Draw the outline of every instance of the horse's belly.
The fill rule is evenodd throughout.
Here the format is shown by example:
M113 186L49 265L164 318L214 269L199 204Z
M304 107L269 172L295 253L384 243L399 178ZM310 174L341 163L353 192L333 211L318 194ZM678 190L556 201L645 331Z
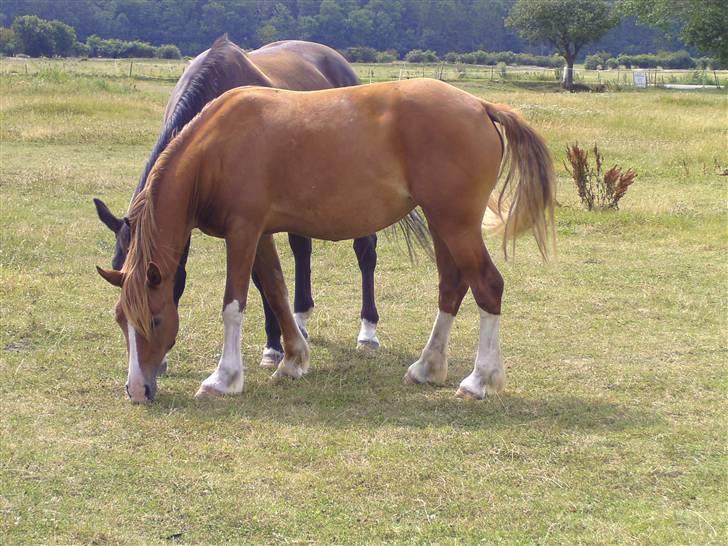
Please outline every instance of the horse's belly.
M274 202L268 224L270 232L285 231L316 238L334 241L362 237L376 232L398 221L414 208L414 204L402 181L398 179L360 177L356 179L323 180L302 180L294 185L295 190Z

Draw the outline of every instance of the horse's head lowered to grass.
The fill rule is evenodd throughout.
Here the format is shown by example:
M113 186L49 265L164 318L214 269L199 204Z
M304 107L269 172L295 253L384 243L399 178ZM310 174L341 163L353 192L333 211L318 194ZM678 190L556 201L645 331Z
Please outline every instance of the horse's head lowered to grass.
M165 356L175 343L179 322L178 313L173 296L175 267L168 268L153 262L154 244L154 221L151 211L151 207L147 207L147 191L137 197L133 205L128 226L130 234L130 240L127 257L121 270L96 268L98 272L108 283L121 288L121 295L115 309L116 320L122 331L127 343L128 365L127 393L133 402L145 402L154 400L157 386L156 379L162 370Z

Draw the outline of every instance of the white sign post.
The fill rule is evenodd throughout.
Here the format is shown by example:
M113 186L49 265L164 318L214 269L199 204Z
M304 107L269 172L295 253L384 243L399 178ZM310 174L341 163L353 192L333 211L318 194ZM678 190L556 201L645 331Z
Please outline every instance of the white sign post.
M633 74L633 78L634 86L638 88L647 88L647 82L646 73L643 71L635 71Z

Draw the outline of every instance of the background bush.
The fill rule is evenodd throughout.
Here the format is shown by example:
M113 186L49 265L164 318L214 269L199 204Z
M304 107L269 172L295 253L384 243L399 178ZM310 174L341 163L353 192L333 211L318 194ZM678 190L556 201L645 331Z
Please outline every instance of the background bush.
M155 53L157 57L165 59L181 59L182 57L181 52L177 46L172 44L165 44L156 49Z
M374 63L377 62L377 57L378 53L374 48L368 47L349 47L342 52L343 56L350 62Z
M404 60L411 63L427 63L438 62L439 58L435 52L431 50L425 50L415 49L408 52L405 56Z

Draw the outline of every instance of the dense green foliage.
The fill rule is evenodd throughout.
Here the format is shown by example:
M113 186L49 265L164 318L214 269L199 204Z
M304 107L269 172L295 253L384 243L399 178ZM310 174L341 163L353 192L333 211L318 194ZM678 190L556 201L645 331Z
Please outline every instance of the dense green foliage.
M716 56L723 65L728 65L728 6L724 0L621 0L620 5L624 13L637 16L644 23L657 26L669 33L678 30L684 42Z
M186 55L194 55L205 49L222 33L227 32L233 41L248 49L278 39L296 38L318 41L340 49L352 47L368 47L378 51L396 51L399 58L414 49L435 51L439 57L448 52L507 51L549 54L554 51L548 46L527 43L503 24L515 0L51 0L4 0L0 5L0 25L9 27L17 16L36 15L49 20L56 19L73 26L82 42L92 35L129 41L142 41L157 45L174 42ZM595 50L606 50L616 54L685 48L682 44L665 40L659 31L635 27L633 19L628 18L594 45Z
M72 53L77 40L75 30L70 26L58 20L47 21L36 16L35 15L17 17L14 21L12 27L14 49L31 56L67 56Z

